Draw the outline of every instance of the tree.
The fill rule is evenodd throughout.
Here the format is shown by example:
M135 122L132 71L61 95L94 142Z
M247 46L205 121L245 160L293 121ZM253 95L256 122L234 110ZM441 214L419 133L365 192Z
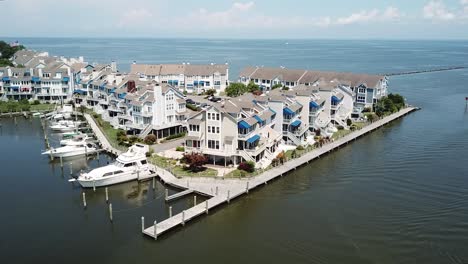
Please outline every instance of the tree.
M347 126L351 126L353 124L352 120L348 118L346 121Z
M247 86L247 90L252 93L257 92L255 91L260 91L260 87L252 81L251 80Z
M198 172L203 170L204 168L203 166L208 163L208 158L202 154L194 153L186 153L188 154L184 154L182 161L187 164L190 171L194 172Z
M213 96L217 93L216 90L217 89L209 89L204 93L209 96Z
M282 88L284 86L282 84L278 83L274 85L271 87L271 90L278 89L278 88Z
M151 134L150 134L146 136L144 140L144 141L146 144L151 145L155 144L157 139L155 135Z
M239 83L231 83L225 90L227 96L234 97L239 96L243 94L248 91L247 87L245 84Z
M243 162L238 165L238 169L241 170L251 173L255 171L255 163L251 161L247 161L249 162Z
M11 45L3 41L0 41L0 55L1 53L0 60L0 66L13 66L10 60L17 51L25 49L25 47L21 45L15 46L9 46Z

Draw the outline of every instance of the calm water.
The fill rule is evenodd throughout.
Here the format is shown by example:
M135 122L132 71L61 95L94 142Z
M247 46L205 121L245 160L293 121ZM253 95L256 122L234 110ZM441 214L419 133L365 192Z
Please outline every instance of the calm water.
M131 183L113 187L109 190L115 211L113 224L108 222L103 190L87 191L89 208L84 211L81 205L81 189L67 182L69 167L67 162L63 176L59 164L52 164L39 153L44 148L43 135L38 121L19 118L17 127L11 119L1 119L0 142L1 185L0 190L1 226L0 263L32 263L48 261L74 263L127 263L148 262L171 263L175 261L198 263L468 263L468 113L464 100L468 93L468 70L391 78L391 90L403 94L409 102L423 109L299 170L252 193L174 232L167 234L155 242L140 235L140 216L145 215L148 224L154 218L161 220L167 217L167 206L161 199L165 188L160 184L154 193L148 183ZM91 61L118 60L124 69L134 59L140 62L230 62L233 76L246 64L367 72L384 72L467 63L468 42L326 41L288 41L251 41L75 39L19 39L32 48L49 50L53 54L71 56L84 55ZM74 171L99 165L97 159L73 161ZM175 212L191 206L191 198L174 203ZM100 165L110 158L101 155Z

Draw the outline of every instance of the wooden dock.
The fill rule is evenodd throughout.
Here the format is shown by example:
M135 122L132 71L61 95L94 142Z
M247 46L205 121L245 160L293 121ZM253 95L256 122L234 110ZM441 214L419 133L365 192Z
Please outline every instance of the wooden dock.
M142 218L142 233L155 239L162 234L178 226L183 225L192 219L203 214L208 214L210 210L224 203L228 203L233 199L247 193L251 190L264 185L278 177L280 177L297 168L307 164L311 161L318 158L355 140L391 122L419 109L414 107L408 107L398 112L383 118L357 131L355 131L337 140L314 150L296 159L291 160L282 165L269 170L255 177L247 179L228 179L206 178L188 178L179 179L166 170L156 167L155 171L157 175L164 183L178 188L185 189L190 188L194 192L209 196L210 198L204 202L194 206L158 223L152 222L150 226L145 228L144 218Z
M123 152L113 147L112 146L105 135L104 134L95 122L93 118L88 114L84 114L84 116L94 134L95 134L97 138L101 144L101 147L106 151L116 155L119 155Z
M168 196L165 198L166 202L168 202L174 200L179 199L185 196L186 195L190 194L194 192L195 191L191 189L187 189L187 190L173 194L173 195Z

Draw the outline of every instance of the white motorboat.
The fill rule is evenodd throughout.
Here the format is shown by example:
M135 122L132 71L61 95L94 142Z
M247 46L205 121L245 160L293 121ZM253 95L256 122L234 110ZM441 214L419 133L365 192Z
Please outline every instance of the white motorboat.
M84 134L77 134L79 135L75 135L72 137L67 139L63 139L60 141L60 145L63 146L79 145L85 142L89 139L88 135Z
M73 131L78 128L78 125L79 123L71 121L63 120L62 120L55 123L50 126L50 130L57 131L65 132L69 131Z
M69 145L62 147L57 148L53 148L47 151L42 153L44 155L49 155L53 157L54 158L58 158L62 157L62 158L78 156L86 155L95 153L98 151L96 145L95 145L91 143L84 142L80 142L80 143L73 145Z
M69 181L78 181L82 187L86 188L106 186L131 181L136 180L140 177L148 176L152 174L151 168L147 161L146 154L149 150L148 146L140 144L135 144L126 152L118 156L114 163L106 166L94 169L87 173L83 173L76 179L72 179Z

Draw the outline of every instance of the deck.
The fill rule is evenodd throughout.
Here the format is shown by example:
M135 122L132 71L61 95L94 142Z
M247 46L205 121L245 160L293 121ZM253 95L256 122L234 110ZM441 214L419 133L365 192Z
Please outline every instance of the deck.
M381 119L357 131L351 133L331 143L325 145L306 154L299 158L291 160L282 165L269 170L264 173L252 178L246 179L229 179L203 178L179 179L166 170L160 168L156 168L156 173L161 180L166 184L183 189L189 189L195 192L209 196L208 200L171 217L146 228L142 226L143 233L155 239L162 234L178 226L183 225L192 219L203 214L207 214L210 210L237 197L247 193L251 190L268 183L270 181L282 176L298 167L302 166L317 158L343 146L381 127L418 109L414 107L408 107L398 112Z

